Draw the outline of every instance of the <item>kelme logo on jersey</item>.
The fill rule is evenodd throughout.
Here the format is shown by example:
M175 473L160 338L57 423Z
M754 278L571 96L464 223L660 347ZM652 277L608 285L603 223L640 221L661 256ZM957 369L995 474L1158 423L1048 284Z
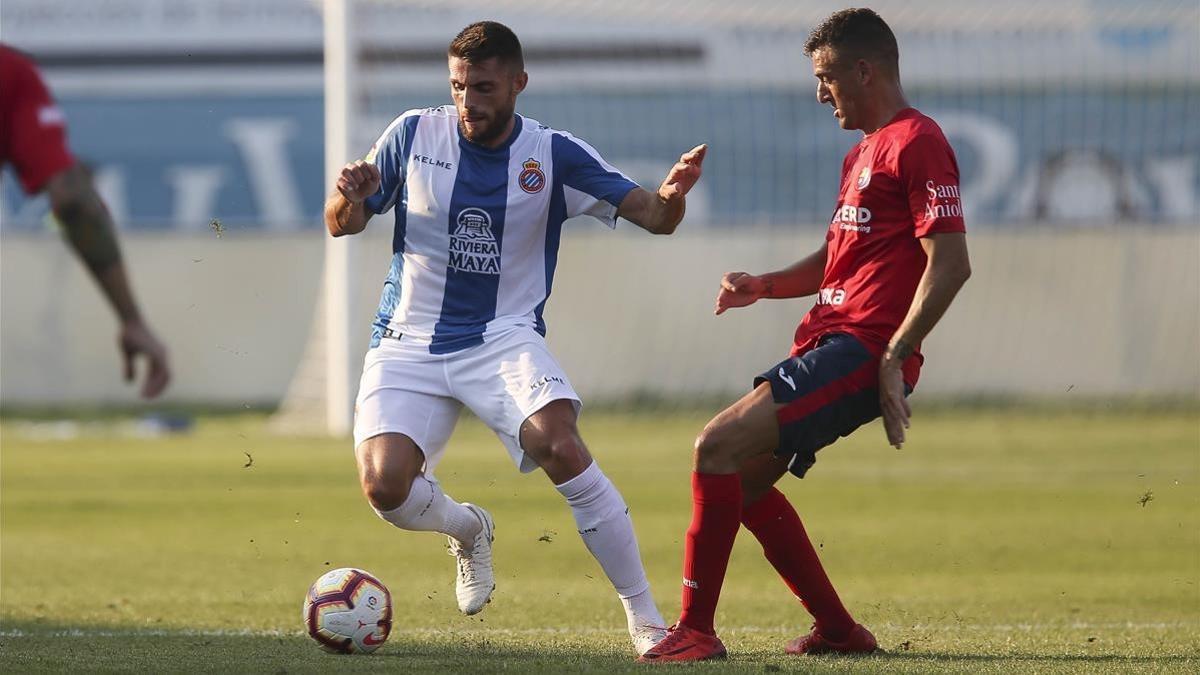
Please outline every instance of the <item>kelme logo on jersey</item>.
M871 177L870 166L864 166L859 173L856 184L856 189L860 191L864 189L869 185Z
M449 267L459 271L499 275L500 271L500 249L491 230L492 224L491 217L485 210L475 207L469 207L460 211L456 219L457 226L450 239L449 256Z
M546 182L546 177L540 168L541 164L531 157L523 163L523 169L518 178L518 183L525 192L532 194L541 191Z

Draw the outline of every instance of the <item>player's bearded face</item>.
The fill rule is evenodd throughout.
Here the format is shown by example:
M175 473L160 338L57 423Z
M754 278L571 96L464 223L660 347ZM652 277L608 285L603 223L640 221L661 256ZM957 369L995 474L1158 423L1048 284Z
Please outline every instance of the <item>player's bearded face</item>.
M524 72L517 71L494 58L478 63L472 63L454 56L449 58L451 93L458 112L460 133L474 143L489 145L500 141L514 115L516 98L527 82L527 78Z

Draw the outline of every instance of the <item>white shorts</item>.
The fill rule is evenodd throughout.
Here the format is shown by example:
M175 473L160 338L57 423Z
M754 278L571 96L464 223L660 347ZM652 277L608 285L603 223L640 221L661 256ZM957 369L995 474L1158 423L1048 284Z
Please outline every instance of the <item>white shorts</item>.
M427 346L407 344L401 339L383 338L379 345L367 352L355 407L354 446L382 433L401 433L411 438L425 455L425 473L430 476L440 460L464 404L498 435L522 473L537 469L537 463L525 455L519 440L521 426L526 419L552 401L564 398L573 401L577 411L582 406L578 396L546 345L543 337L532 329L518 328L493 337L484 344L448 354L429 354Z

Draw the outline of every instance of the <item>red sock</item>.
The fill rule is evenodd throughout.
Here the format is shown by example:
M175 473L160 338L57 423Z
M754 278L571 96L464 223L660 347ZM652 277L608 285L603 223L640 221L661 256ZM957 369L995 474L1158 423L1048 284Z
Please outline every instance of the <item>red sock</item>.
M693 511L692 522L687 532L683 573L684 579L680 623L697 630L712 634L715 611L732 548L739 526L742 496L740 480L738 474L705 474L694 472L692 480Z
M855 626L855 621L846 610L827 576L796 512L787 499L778 489L772 488L763 498L743 510L742 522L755 536L762 545L765 555L792 591L814 617L820 634L833 641L843 640Z

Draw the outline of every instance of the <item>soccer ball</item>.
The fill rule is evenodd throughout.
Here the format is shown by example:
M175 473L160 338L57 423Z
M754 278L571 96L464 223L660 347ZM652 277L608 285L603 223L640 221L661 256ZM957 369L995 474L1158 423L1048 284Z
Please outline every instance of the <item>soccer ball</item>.
M310 587L303 608L303 616L308 634L324 649L337 653L371 653L386 641L392 626L392 603L389 591L377 578L365 571L354 568L339 568L322 575Z

